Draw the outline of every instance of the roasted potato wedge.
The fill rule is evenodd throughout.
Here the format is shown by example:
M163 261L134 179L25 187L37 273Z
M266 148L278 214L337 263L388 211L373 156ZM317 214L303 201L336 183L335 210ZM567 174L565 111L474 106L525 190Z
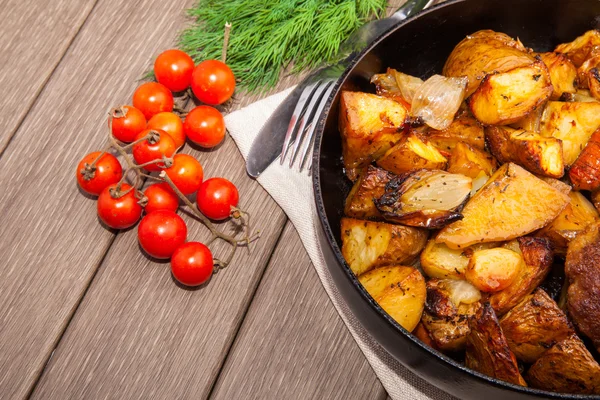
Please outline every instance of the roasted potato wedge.
M564 166L562 146L562 141L552 137L543 137L536 133L524 130L516 130L510 127L498 126L490 126L485 129L486 142L493 156L501 163L513 162L523 167L534 174L547 176L555 178L561 178L564 174Z
M456 77L465 76L469 79L466 96L470 95L478 88L481 81L487 74L497 72L501 73L519 67L534 63L534 57L526 53L521 43L512 39L508 35L490 30L483 30L467 36L455 47L446 61L443 71L443 75Z
M444 280L432 279L427 282L427 298L422 318L422 324L434 346L433 347L443 351L459 351L464 349L466 344L466 338L470 331L469 324L469 319L473 317L481 306L481 295L478 290L466 281L456 280Z
M532 387L555 392L575 394L600 394L600 366L595 360L577 335L571 335L553 346L538 359L528 371L527 378Z
M590 338L596 348L600 351L600 222L596 221L588 226L585 231L581 233L569 243L565 264L565 274L569 283L567 302L569 314L580 332Z
M342 218L341 222L342 244L342 254L353 272L358 276L374 268L386 265L410 263L414 261L427 242L428 232L422 229L376 222L372 222L349 218Z
M592 192L591 197L592 202L597 211L600 211L600 190L595 190L597 191Z
M551 96L553 89L548 70L542 60L529 65L521 66L505 72L486 75L477 89L467 100L470 109L476 119L485 125L509 125L525 117L543 104Z
M542 289L537 288L533 294L526 296L523 300L500 319L500 325L510 348L517 358L527 363L533 363L538 359L551 347L574 333L566 316L553 299Z
M600 128L593 133L585 147L571 167L569 171L569 177L575 190L585 190L594 191L600 188Z
M539 55L541 59L548 68L553 88L553 92L550 99L557 100L561 97L563 93L576 93L577 75L577 69L573 63L563 54L555 52L548 52L546 53L540 53Z
M382 219L381 214L375 206L373 200L382 196L385 192L385 187L394 176L393 174L380 168L369 165L365 171L360 176L353 186L346 200L344 212L346 216L359 219Z
M476 244L470 247L463 249L451 249L442 243L437 243L434 239L430 239L421 253L420 258L421 266L426 275L432 278L436 278L443 279L447 278L452 279L465 279L465 272L469 263L469 260L474 251L490 248L497 247L499 243L486 243Z
M418 270L412 267L395 265L391 266L381 267L370 271L360 276L359 281L376 302L397 322L403 327L409 331L413 331L420 321L426 298L426 287L424 278Z
M515 356L510 349L494 312L489 303L485 303L474 318L469 321L470 332L467 337L466 345L465 364L467 367L484 374L504 381L523 386L528 386L520 373Z
M581 66L589 56L595 47L600 45L600 32L596 30L591 30L578 37L572 42L561 44L555 48L555 52L564 53L573 63L577 67Z
M407 112L406 108L401 104L390 99L367 93L343 91L340 98L339 128L342 138L342 153L347 176L353 181L358 177L360 170L384 154L396 143L402 139Z
M497 168L497 164L495 158L485 151L475 148L466 143L457 143L453 150L449 159L447 171L454 174L461 174L474 180L479 177L482 173L489 178Z
M400 174L421 169L446 169L447 159L441 154L437 148L427 141L424 141L414 133L411 133L406 136L397 144L389 150L379 159L376 162L378 166L395 174Z
M422 227L430 229L437 229L462 217L459 210L470 194L472 186L472 180L465 176L438 170L421 170L405 174L394 179L386 186L385 194L380 198L373 201L386 220L411 226Z
M563 144L563 154L565 166L571 166L576 160L586 145L592 135L600 126L600 103L596 102L571 102L567 103L550 101L547 105L543 113L540 123L540 135L546 137L554 137L561 140Z
M466 112L463 112L455 118L449 127L441 131L431 130L427 133L427 139L440 150L446 152L452 152L455 147L458 143L463 143L468 144L477 149L484 150L485 144L483 127L477 120Z
M494 292L502 290L508 287L518 275L523 259L519 253L506 248L500 247L475 251L470 258L469 263L465 272L465 278L478 289L484 292Z
M541 228L556 218L569 202L569 197L533 175L514 163L507 163L498 169L490 179L467 203L462 211L463 219L452 223L444 228L436 237L436 241L444 243L449 247L455 249L464 248L476 243L483 242L505 241L525 235Z
M563 255L566 254L568 244L572 240L589 225L600 218L597 209L580 192L572 191L569 194L570 202L554 221L536 233L535 235L539 237L544 237L549 240L555 253Z
M540 176L539 178L543 181L547 183L551 186L556 189L560 192L566 195L567 195L572 191L572 187L568 184L563 182L560 180L544 176Z

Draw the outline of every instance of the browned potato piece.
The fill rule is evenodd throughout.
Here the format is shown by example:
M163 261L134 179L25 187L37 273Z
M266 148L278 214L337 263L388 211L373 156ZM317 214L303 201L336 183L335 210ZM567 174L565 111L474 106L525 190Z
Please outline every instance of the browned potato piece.
M550 347L574 333L565 314L545 291L539 288L532 294L527 296L516 306L500 319L500 325L510 348L518 359L528 363L533 363L545 353Z
M509 347L505 337L501 329L497 318L492 307L486 302L475 318L470 319L469 326L471 330L467 338L465 360L465 365L469 368L494 378L518 385L527 386L526 382L520 374L516 359Z
M457 211L463 204L469 196L472 188L472 180L465 176L438 170L421 170L402 175L392 180L386 187L386 192L381 198L373 201L386 220L406 225L433 229L437 229L461 217L461 213Z
M600 126L600 103L596 102L571 102L567 103L550 101L547 105L542 116L540 123L540 136L553 137L562 140L563 146L563 154L565 166L570 166L574 163L592 135Z
M540 176L539 178L543 181L547 183L551 186L556 189L560 192L566 195L567 195L571 192L572 188L569 184L563 182L557 179L552 178L544 176Z
M564 174L564 166L562 146L562 141L553 137L547 138L533 132L524 130L516 130L510 127L494 126L490 126L485 129L486 142L492 154L501 163L513 162L523 167L534 174L547 176L555 178L561 178Z
M426 298L426 287L424 278L418 270L412 267L395 265L374 269L360 276L359 280L363 286L378 304L397 322L403 327L409 331L413 331L420 321Z
M505 241L522 236L541 228L556 218L569 202L568 196L562 193L517 165L512 163L507 163L498 169L490 179L467 203L462 211L463 219L447 226L438 234L436 241L445 243L449 247L457 249L466 247L476 243L483 242Z
M600 190L595 190L597 191L592 192L591 197L592 202L597 211L600 211Z
M484 150L485 145L483 128L477 120L466 112L464 112L457 116L448 128L440 131L434 130L430 130L427 135L428 140L441 151L451 152L458 143L463 143L468 144L477 149Z
M569 283L567 302L569 314L580 332L591 339L596 349L600 350L600 298L599 294L600 282L600 222L596 221L588 226L588 228L569 243L565 265L565 273Z
M577 69L575 66L564 54L553 52L539 53L540 57L549 70L551 81L553 88L553 92L550 98L553 100L558 100L563 93L576 93Z
M552 93L553 89L548 70L543 62L538 61L532 64L515 68L505 72L486 75L478 88L467 100L471 111L477 120L486 125L507 125L518 121L534 111L548 99Z
M446 278L455 279L464 279L466 269L469 263L469 259L473 252L478 250L492 248L499 245L496 243L485 243L477 244L465 249L450 249L445 244L436 242L435 239L430 239L421 253L420 258L421 266L423 270L429 277L442 279Z
M590 138L586 146L569 170L569 177L575 190L586 190L593 191L600 188L600 129L594 132Z
M560 393L579 394L600 394L600 367L578 336L574 334L555 345L533 364L526 375L532 387Z
M348 176L353 182L358 176L360 170L381 156L403 137L404 126L407 114L406 107L390 99L367 93L343 91L341 95L340 104L339 127L342 138L342 149L344 164Z
M494 248L475 251L470 258L468 266L465 272L466 279L477 288L484 292L494 292L502 290L508 287L518 275L523 260L519 253L506 248Z
M488 153L482 150L473 147L465 143L457 143L450 157L447 170L451 173L464 175L472 179L476 179L482 173L489 177L493 174L497 167L496 159Z
M543 238L521 237L504 245L504 247L521 254L523 262L517 276L508 287L503 290L491 294L488 299L489 303L498 315L503 315L511 309L543 282L551 269L553 260L553 253L548 240Z
M475 91L486 74L497 72L501 73L519 67L534 63L534 57L526 53L521 43L512 39L507 34L487 30L483 30L467 36L455 47L447 60L443 69L443 75L454 77L466 76L469 81L466 93L467 97Z
M395 174L400 174L421 169L445 169L448 160L441 154L437 148L430 143L422 140L414 132L406 136L397 144L385 153L381 158L376 161L377 165Z
M346 216L361 219L380 219L381 215L373 203L373 199L381 197L384 193L386 184L395 176L389 172L369 165L354 185L346 199L344 212Z
M409 227L376 222L371 222L349 218L342 218L341 222L342 244L342 254L353 272L358 276L365 272L377 267L385 265L408 263L413 262L426 244L429 233L425 230Z
M435 348L444 351L458 351L463 350L466 344L466 338L470 331L469 321L481 307L480 299L481 295L477 289L465 281L455 280L444 280L432 279L427 282L427 299L422 318L422 324Z
M594 48L596 46L600 46L600 31L595 30L588 31L571 42L558 45L555 49L555 52L566 53L567 57L571 60L576 67L580 67L589 56Z
M566 254L568 243L572 240L589 225L600 218L596 209L580 192L572 191L569 194L570 202L554 221L536 233L536 236L548 238L555 253L560 254Z

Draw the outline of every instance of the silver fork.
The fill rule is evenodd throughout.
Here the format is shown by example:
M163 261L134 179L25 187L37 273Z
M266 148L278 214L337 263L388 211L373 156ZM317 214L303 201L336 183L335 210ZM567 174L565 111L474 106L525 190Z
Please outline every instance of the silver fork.
M366 47L393 25L432 5L437 0L408 0L396 13L385 19L373 21L365 25L352 34L341 46L337 57L339 61L332 65L323 68L309 75L302 84L306 85L296 105L288 126L280 158L280 164L283 165L287 158L290 169L297 163L301 173L306 167L310 175L312 166L312 157L308 157L314 146L314 135L316 123L322 112L337 81L359 52ZM302 155L296 163L298 154Z

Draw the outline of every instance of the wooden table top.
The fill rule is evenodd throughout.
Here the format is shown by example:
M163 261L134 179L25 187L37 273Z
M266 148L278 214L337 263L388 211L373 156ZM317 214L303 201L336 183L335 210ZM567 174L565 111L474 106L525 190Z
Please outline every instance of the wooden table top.
M252 246L252 254L239 250L230 268L220 271L204 289L187 291L173 283L168 263L153 262L139 251L135 228L117 233L103 228L97 220L94 200L79 193L75 180L75 167L81 156L106 146L106 114L111 107L128 103L140 77L151 68L153 57L175 44L177 33L185 25L185 12L196 0L144 0L10 1L0 12L4 34L0 36L3 60L0 70L0 257L0 399L77 399L181 399L185 398L238 399L342 399L355 398L384 399L388 396L332 306L295 231L280 208L258 184L246 175L243 160L230 137L216 152L203 152L187 146L184 151L200 158L207 176L224 176L240 187L241 206L251 212L263 237ZM189 224L189 239L206 240L207 231L197 222ZM238 108L257 100L257 96L240 95L232 106ZM289 87L298 78L288 77L273 92Z

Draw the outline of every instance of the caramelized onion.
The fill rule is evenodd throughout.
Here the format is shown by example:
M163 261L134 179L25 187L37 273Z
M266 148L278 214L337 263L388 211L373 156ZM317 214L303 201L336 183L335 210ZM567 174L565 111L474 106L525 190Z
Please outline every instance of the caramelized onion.
M422 118L427 125L437 130L442 130L447 128L452 122L456 113L464 99L466 88L468 81L467 77L446 77L439 75L434 75L426 81L415 91L412 103L412 115L418 117Z
M423 84L423 81L419 78L402 73L389 67L385 74L377 74L372 77L371 82L376 85L377 94L383 96L401 100L411 105L416 90Z
M481 294L479 290L474 286L470 283L464 280L445 279L440 282L447 291L448 289L449 296L453 304L457 307L461 304L473 304L481 299Z

